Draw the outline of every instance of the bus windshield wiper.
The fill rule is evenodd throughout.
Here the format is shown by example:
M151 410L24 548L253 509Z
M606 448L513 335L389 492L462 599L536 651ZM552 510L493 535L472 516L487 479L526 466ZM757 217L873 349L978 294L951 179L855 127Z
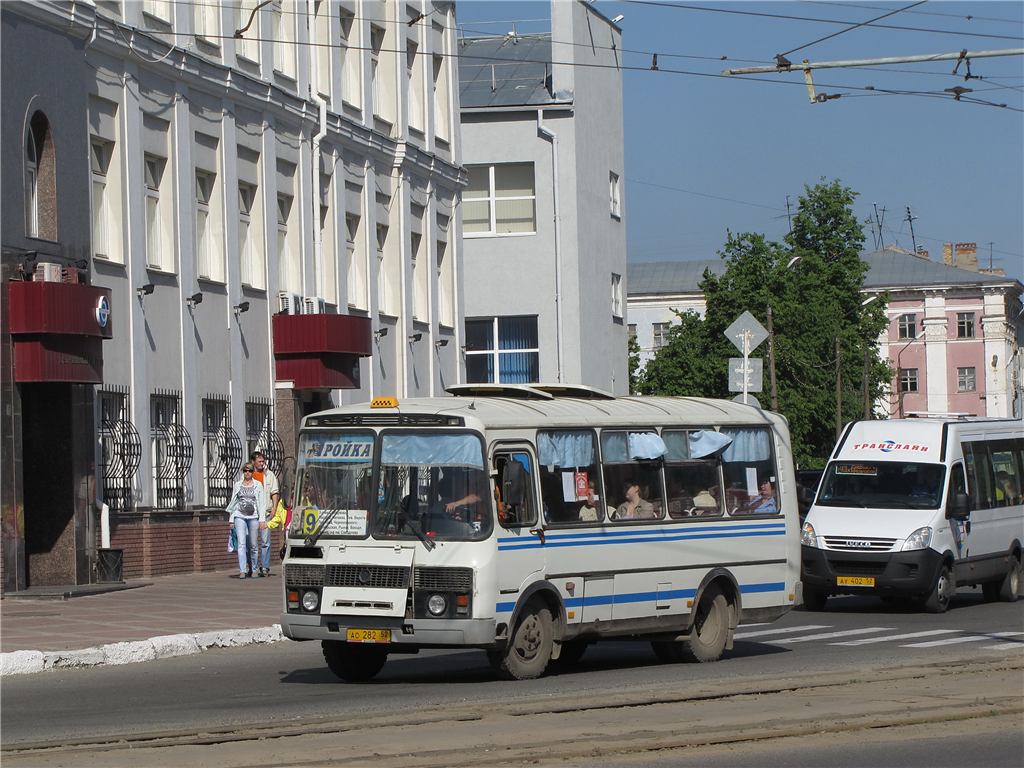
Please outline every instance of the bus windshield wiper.
M427 537L422 528L422 521L416 526L412 521L407 519L404 526L411 530L416 537L420 540L428 551L431 551L436 545L434 541Z
M328 512L320 521L316 528L310 535L305 538L305 546L314 546L319 538L336 515L342 510L340 506L328 511Z

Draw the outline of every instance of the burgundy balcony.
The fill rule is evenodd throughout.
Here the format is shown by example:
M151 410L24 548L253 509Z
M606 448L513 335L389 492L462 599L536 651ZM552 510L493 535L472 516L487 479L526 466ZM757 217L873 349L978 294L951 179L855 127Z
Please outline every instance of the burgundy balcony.
M98 384L102 382L102 340L112 338L113 322L109 289L92 286L57 282L27 281L11 281L7 283L8 297L9 327L13 342L14 378L18 383L41 382L87 383Z
M329 314L311 314L307 315L275 315L272 320L275 367L275 378L280 381L292 381L295 389L353 389L359 387L359 358L371 356L371 323L369 318L349 315Z

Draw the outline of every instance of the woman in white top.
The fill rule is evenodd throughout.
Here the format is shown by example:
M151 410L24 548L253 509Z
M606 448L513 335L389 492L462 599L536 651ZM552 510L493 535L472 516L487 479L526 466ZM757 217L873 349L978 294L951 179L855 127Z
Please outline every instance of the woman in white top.
M227 507L229 514L229 522L236 534L236 547L240 573L239 578L243 579L250 575L257 562L256 557L259 533L259 523L262 511L266 508L267 502L263 484L253 479L254 464L248 462L242 467L243 477L234 484L232 495Z

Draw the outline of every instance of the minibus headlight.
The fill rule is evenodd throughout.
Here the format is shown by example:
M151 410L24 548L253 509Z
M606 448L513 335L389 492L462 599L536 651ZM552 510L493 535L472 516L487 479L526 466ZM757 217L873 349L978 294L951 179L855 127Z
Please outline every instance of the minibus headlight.
M930 545L932 534L932 528L927 525L916 530L909 535L902 546L902 551L927 549Z
M817 539L814 527L809 522L805 522L801 531L801 545L812 547L817 547Z
M317 609L319 602L319 594L313 590L307 590L302 595L302 606L304 610L311 612Z
M447 600L443 595L435 594L430 596L427 602L427 608L430 613L435 616L441 616L447 611Z

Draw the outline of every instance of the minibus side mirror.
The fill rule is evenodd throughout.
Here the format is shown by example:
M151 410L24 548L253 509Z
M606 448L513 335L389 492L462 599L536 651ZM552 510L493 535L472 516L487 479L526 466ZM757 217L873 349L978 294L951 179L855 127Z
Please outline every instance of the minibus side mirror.
M522 505L524 501L526 482L526 473L524 467L518 461L510 460L505 463L503 475L502 490L503 501L507 504L518 507Z
M956 493L947 505L946 516L947 519L964 519L970 516L970 500L968 495L964 493Z

